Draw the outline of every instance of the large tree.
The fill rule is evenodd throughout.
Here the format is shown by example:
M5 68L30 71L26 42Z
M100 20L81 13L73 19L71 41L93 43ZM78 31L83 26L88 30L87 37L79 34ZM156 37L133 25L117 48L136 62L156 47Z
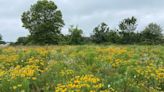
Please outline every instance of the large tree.
M123 19L119 25L119 29L121 30L120 34L121 38L121 43L130 44L135 42L135 37L134 39L135 35L134 31L136 30L137 26L136 21L137 23L137 19L136 18L132 16L133 17L129 18Z
M161 42L162 38L162 28L158 25L155 23L151 23L141 32L142 36L142 40L147 43L152 44L157 44L158 43L159 44Z
M23 27L24 27L29 30L30 34L30 38L33 43L38 44L58 44L60 36L61 36L61 32L60 32L62 27L64 26L64 22L62 18L62 14L60 10L57 7L53 1L43 0L38 0L37 3L31 6L30 10L27 11L23 13L22 17Z
M92 37L91 35L92 40L96 43L103 43L108 42L108 38L109 28L107 24L105 23L101 23L101 24L94 28L93 33Z

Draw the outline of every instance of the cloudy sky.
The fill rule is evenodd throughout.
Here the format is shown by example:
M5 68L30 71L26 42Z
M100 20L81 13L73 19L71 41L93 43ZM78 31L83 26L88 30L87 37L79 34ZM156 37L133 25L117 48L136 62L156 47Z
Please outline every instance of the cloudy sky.
M133 16L137 17L138 21L138 27L137 31L143 29L148 23L153 22L160 24L163 29L164 25L164 0L52 0L57 4L58 8L62 11L64 20L66 25L65 26L62 31L63 33L67 33L67 30L70 25L77 25L82 29L83 29L85 35L87 35L87 36L92 33L92 29L96 26L102 22L106 22L111 28L117 28L117 26L122 19ZM30 33L26 30L22 27L21 19L21 15L22 13L30 8L30 5L36 3L37 0L0 0L0 33L3 37L3 40L8 41L16 41L17 38L21 36L26 36Z

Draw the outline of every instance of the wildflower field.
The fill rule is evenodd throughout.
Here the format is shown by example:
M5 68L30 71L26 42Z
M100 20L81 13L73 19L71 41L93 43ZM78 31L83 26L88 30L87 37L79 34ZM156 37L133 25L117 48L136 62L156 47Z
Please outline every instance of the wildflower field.
M0 92L164 92L164 46L134 46L136 45L128 46L90 46L84 45L86 46L46 46L42 47L36 46L25 47L21 46L15 47L6 47L0 48Z

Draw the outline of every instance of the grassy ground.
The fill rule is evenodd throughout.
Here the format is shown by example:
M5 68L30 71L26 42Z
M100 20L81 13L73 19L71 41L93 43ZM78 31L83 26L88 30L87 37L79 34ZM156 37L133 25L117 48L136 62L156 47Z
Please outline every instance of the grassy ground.
M6 47L0 48L0 92L163 92L164 90L164 46L125 46L114 46L55 46L41 47L37 46L25 47L20 46L18 47Z

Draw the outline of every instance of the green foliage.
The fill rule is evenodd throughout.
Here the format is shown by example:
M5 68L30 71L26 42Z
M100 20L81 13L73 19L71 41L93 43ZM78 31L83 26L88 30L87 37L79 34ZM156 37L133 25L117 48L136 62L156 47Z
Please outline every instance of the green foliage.
M18 41L14 44L19 45L26 45L28 42L29 38L27 37L20 37L16 40Z
M83 31L76 26L77 27L71 26L71 28L69 28L69 34L70 32L69 39L69 44L81 44L83 40L82 36L83 32Z
M0 40L2 40L2 35L0 33Z
M81 44L93 44L91 37L87 37L83 36L83 43Z
M131 44L136 42L134 42L135 38L135 34L134 31L136 30L137 24L136 25L137 19L136 18L132 16L131 18L127 18L122 21L121 22L119 25L119 29L121 30L120 35L121 38L120 43L125 44Z
M151 44L160 44L164 43L164 38L162 34L162 30L160 26L156 24L152 23L147 26L142 32L136 32L137 24L137 20L133 15L132 17L123 19L118 26L119 26L119 29L110 29L108 25L104 22L99 25L93 29L93 33L92 35L88 37L82 36L83 32L82 30L77 27L71 26L69 29L69 34L65 35L60 32L64 24L62 17L61 11L57 9L57 7L54 2L46 0L39 0L36 4L32 5L30 10L23 13L22 18L23 26L27 29L29 30L30 34L28 37L23 38L19 38L16 44L26 45L35 44L41 45L50 44L58 44L62 45L71 44L77 45L82 44L94 44L92 43L101 44Z
M162 32L163 31L162 28L160 26L154 23L150 23L141 33L142 34L142 38L143 42L147 43L148 44L160 44L160 43L162 40L162 35L163 37Z
M62 19L62 15L61 11L57 9L57 7L53 1L43 0L39 0L37 3L31 6L30 10L27 11L23 13L22 17L23 27L24 27L29 30L30 34L30 38L32 43L37 44L58 44L60 39L59 39L61 35L60 31L64 24L64 21Z
M111 43L119 43L120 39L120 37L118 31L119 30L110 30L108 33L108 41Z
M0 44L6 44L6 42L4 41L0 41Z
M91 37L93 41L93 42L98 43L103 43L108 42L108 36L109 28L107 24L105 23L101 23L101 24L94 28L93 33L93 35Z
M6 44L6 42L4 41L2 41L2 35L0 33L0 44Z
M133 15L131 18L127 18L122 21L121 22L119 25L120 30L127 32L134 32L136 30L137 24L136 25L137 20Z

